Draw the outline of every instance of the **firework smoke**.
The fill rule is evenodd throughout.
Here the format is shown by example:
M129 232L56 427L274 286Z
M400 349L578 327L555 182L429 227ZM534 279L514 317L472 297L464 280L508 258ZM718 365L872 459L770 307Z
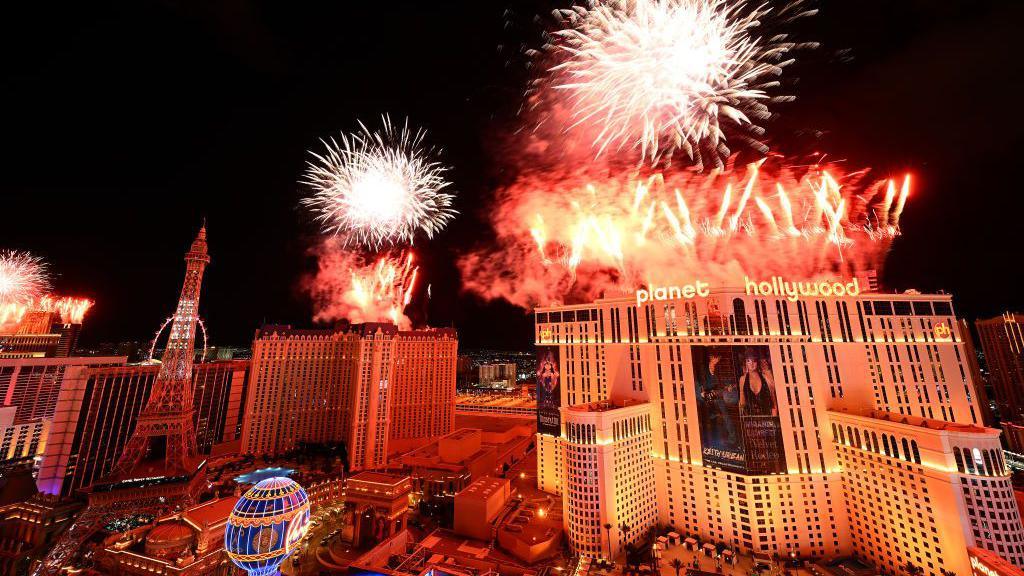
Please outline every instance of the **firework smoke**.
M49 274L47 270L47 266L41 259L26 252L14 251L1 251L0 256L0 305L9 304L24 305L43 296L50 288Z
M412 323L404 313L416 287L418 271L413 253L407 249L396 255L384 255L369 257L354 253L346 249L338 239L328 237L315 251L318 261L319 270L307 285L313 299L315 310L314 321L328 321L346 319L354 323L369 322L391 322L403 329L411 329Z
M899 234L899 216L909 192L909 177L897 181L871 180L865 170L847 174L835 166L794 167L774 158L770 163L705 175L687 172L641 178L629 175L596 178L589 174L547 173L530 176L499 192L492 218L498 239L496 248L467 254L458 261L466 288L489 299L501 298L523 307L583 301L626 293L642 286L679 284L696 279L731 286L740 285L744 276L768 277L777 273L793 279L859 275L873 269L879 271L892 239Z
M360 122L360 131L323 142L327 150L321 154L313 153L302 182L310 187L314 194L301 202L316 215L324 232L340 236L347 245L360 245L375 249L383 246L412 243L419 233L431 239L457 212L451 208L453 195L443 192L451 184L445 179L446 167L430 159L435 151L424 146L425 130L411 130L407 122L399 128L393 126L389 118L384 116L382 131L373 132Z
M782 30L786 24L817 11L804 9L800 0L776 7L767 2L754 5L743 0L589 0L587 4L554 13L560 25L541 54L555 63L538 83L538 94L553 108L567 107L567 118L562 118L570 130L581 130L592 138L597 154L624 149L639 149L641 161L670 162L676 150L682 150L700 169L706 165L721 167L731 153L729 143L743 145L762 155L768 151L760 124L772 116L770 105L793 97L775 94L783 68L792 62L788 55L796 49L816 46L811 43L796 44Z

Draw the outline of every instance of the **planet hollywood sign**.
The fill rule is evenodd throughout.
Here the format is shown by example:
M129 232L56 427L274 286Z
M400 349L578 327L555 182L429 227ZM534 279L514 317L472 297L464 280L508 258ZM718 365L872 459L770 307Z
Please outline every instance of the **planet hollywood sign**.
M745 293L749 296L773 296L783 298L794 302L802 298L858 296L860 292L859 280L855 278L848 282L833 280L809 281L788 281L779 275L764 281L751 280L748 276L744 278ZM690 284L656 287L636 290L636 301L638 308L646 302L707 297L710 293L709 283L698 280Z

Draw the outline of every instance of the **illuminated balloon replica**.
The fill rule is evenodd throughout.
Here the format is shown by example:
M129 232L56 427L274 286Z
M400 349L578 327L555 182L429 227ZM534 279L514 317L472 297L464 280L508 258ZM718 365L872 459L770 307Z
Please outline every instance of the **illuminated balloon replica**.
M252 576L263 576L277 573L279 566L295 549L308 530L310 513L310 505L307 493L299 484L290 479L282 477L272 477L257 483L240 498L229 517L225 534L225 548L231 561Z

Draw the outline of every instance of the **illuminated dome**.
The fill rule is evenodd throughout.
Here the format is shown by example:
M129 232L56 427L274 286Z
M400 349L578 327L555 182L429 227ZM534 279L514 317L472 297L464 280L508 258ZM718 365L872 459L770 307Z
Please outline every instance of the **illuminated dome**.
M183 552L189 550L194 540L193 530L182 521L161 524L152 529L145 538L145 551L147 555L159 558L175 558Z
M275 573L280 564L292 553L308 528L310 506L307 494L299 484L288 478L276 477L260 481L240 498L229 517L225 534L225 548L229 557L235 565L247 571L250 576L262 576Z

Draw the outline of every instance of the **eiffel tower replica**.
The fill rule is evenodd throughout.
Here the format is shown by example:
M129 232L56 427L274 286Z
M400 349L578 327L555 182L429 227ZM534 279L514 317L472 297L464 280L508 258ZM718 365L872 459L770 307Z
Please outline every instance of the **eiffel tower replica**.
M179 300L170 328L167 345L162 357L162 363L147 402L138 417L134 430L109 478L89 490L89 506L118 502L153 500L162 503L187 504L194 501L205 481L205 470L197 455L192 388L195 335L202 278L205 268L209 262L205 223L185 256L186 272Z
M112 520L134 511L153 511L163 513L176 507L183 508L195 500L206 484L205 462L198 459L193 419L193 403L192 390L195 328L198 320L198 305L203 274L209 261L204 224L186 255L186 274L160 370L147 401L138 418L134 432L109 477L83 491L88 499L87 506L57 540L44 559L31 569L32 576L56 576L81 553L83 544Z

